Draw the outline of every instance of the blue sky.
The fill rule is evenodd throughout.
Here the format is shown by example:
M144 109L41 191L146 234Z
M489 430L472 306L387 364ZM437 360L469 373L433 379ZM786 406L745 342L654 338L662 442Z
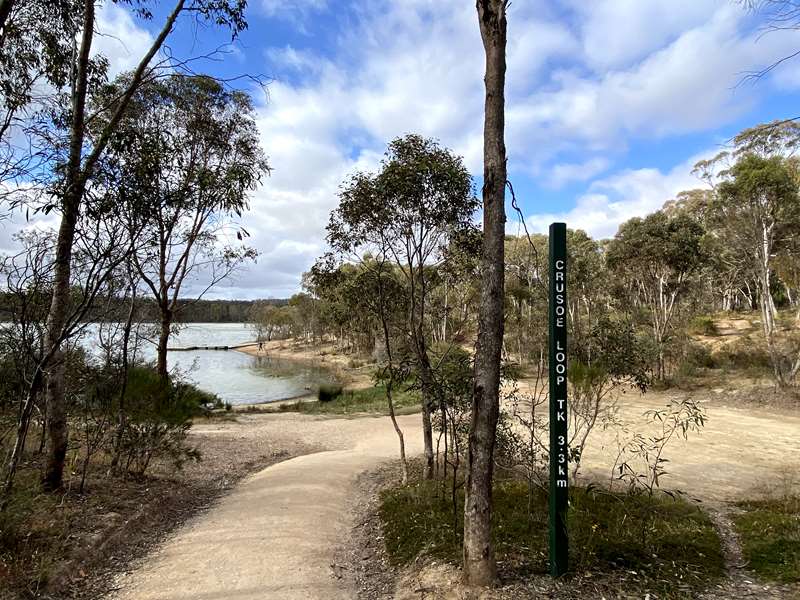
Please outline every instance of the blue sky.
M701 185L690 174L693 163L718 151L738 130L767 120L800 116L800 63L789 62L755 83L742 83L743 74L761 68L800 48L800 33L783 32L761 36L759 17L745 12L735 0L517 0L510 5L507 92L507 140L510 174L530 228L541 232L556 218L598 237L612 236L621 221L655 210L681 190ZM263 145L274 171L252 198L252 211L244 221L261 256L257 264L215 293L226 297L285 297L299 289L300 276L324 250L324 228L340 182L355 169L375 169L388 139L411 132L435 137L464 157L479 186L482 167L483 50L472 0L251 0L247 12L249 29L216 60L196 62L195 69L226 77L255 72L271 79L266 94L253 87ZM108 56L115 71L132 67L156 29L159 14L151 24L135 20L124 8L110 3L100 12L98 51ZM169 43L176 56L202 55L229 41L220 32L183 21ZM509 232L517 231L514 215L510 215Z

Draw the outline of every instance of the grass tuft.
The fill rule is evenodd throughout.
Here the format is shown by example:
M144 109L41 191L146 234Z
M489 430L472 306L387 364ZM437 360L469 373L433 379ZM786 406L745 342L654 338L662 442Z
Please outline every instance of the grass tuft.
M800 497L788 495L783 497L763 500L741 502L736 505L744 511L733 519L740 537L743 553L751 569L765 579L787 583L800 582Z

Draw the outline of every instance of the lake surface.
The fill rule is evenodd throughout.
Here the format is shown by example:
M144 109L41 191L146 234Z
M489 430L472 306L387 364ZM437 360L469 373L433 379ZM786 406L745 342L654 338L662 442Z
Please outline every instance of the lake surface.
M168 366L171 371L178 371L182 376L202 389L216 394L225 402L233 404L245 404L278 401L316 392L321 384L332 383L336 381L330 371L312 364L271 357L256 357L234 350L168 351ZM233 346L251 342L256 339L256 331L247 323L194 323L183 326L178 333L170 337L169 348L178 348L198 346ZM87 328L80 342L91 353L96 353L97 325L93 324ZM143 339L139 356L148 361L155 360L155 344ZM143 330L141 334L154 341L157 334L146 335ZM151 330L153 326L142 326Z

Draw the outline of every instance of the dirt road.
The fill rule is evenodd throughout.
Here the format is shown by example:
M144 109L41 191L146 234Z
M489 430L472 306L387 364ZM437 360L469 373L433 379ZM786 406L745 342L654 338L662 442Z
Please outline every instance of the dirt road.
M237 600L264 599L287 600L342 599L355 597L346 580L334 578L331 565L336 545L347 539L352 525L349 509L356 500L354 483L358 474L397 456L397 440L388 418L333 419L293 414L271 414L242 417L239 424L200 425L196 434L212 436L219 427L241 428L242 435L269 436L285 439L292 436L329 450L295 458L268 468L244 481L228 496L176 534L138 568L117 582L121 589L114 600ZM757 488L799 471L800 417L726 406L716 399L708 405L708 422L703 432L685 441L675 441L666 453L671 474L663 481L666 488L678 488L708 502L731 500L754 493ZM585 454L585 471L607 478L615 448L611 434L598 431ZM621 402L621 415L631 422L637 422L645 410L663 406L670 394L654 392L643 396L627 394ZM416 415L400 417L411 455L421 451L420 417Z

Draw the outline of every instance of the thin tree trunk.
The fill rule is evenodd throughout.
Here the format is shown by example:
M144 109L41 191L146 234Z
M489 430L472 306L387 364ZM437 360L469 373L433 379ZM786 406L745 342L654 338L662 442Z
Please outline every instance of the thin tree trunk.
M123 438L127 424L127 418L125 404L126 395L129 372L129 348L132 326L135 313L136 299L136 285L131 282L131 300L127 319L123 330L122 353L122 380L119 398L117 425L114 440L114 454L109 468L116 469L121 454ZM130 270L129 277L131 277Z
M465 584L475 586L490 586L496 581L496 566L491 540L493 457L499 408L500 367L503 336L504 266L506 155L504 140L504 92L506 65L506 0L477 0L477 8L481 33L486 55L484 145L484 178L483 191L484 227L481 302L479 312L479 329L475 355L475 375L469 441L464 524L463 571Z
M72 120L70 134L69 156L64 184L63 211L56 244L53 293L47 321L47 347L51 349L61 343L69 305L72 249L80 204L85 188L85 180L80 168L84 137L84 122L88 82L89 58L93 36L95 0L84 0L83 30L72 97ZM48 423L47 463L43 480L43 489L52 491L62 488L64 463L68 440L68 432L63 377L64 373L63 354L60 350L52 353L52 358L46 366L48 381L46 388Z
M435 399L431 397L434 385L432 372L427 354L427 350L424 345L418 354L418 359L421 383L423 435L425 463L422 476L426 479L432 479L434 471L434 459L432 425L431 415Z
M396 418L392 393L395 381L395 373L389 332L385 309L385 299L383 290L382 281L379 281L379 311L387 357L387 362L389 373L389 381L386 387L386 394L390 418L398 438L402 472L402 485L407 485L408 481L408 466L405 449L404 436ZM378 277L382 277L382 273L378 272Z
M15 0L0 0L0 49L3 45L8 31L7 23Z
M172 315L170 309L163 309L161 319L160 331L157 349L157 374L164 383L168 378L168 365L167 361L169 334L172 322Z

